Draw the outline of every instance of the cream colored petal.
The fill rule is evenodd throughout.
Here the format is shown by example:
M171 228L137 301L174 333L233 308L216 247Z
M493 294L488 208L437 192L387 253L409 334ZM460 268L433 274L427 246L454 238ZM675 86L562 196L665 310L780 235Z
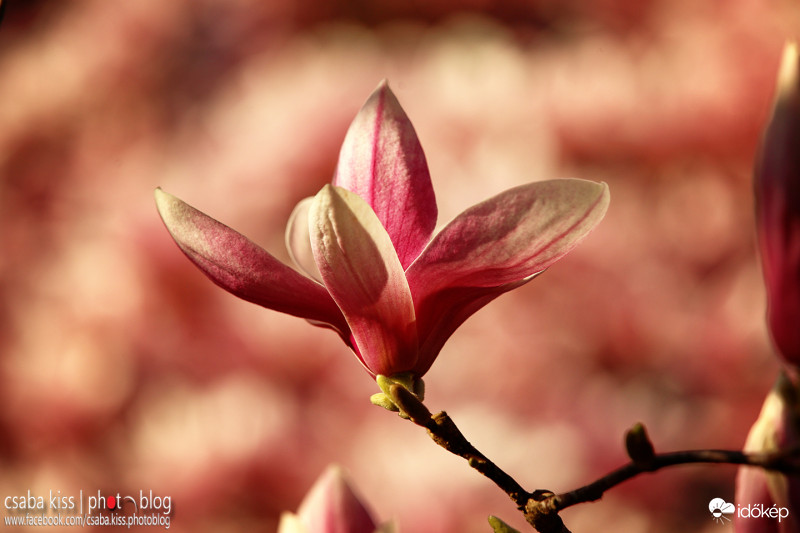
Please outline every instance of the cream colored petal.
M416 361L417 339L414 307L404 272L388 234L368 204L357 195L343 188L327 185L316 196L309 211L309 223L313 253L325 285L346 318L363 362L371 373L389 375L411 369Z

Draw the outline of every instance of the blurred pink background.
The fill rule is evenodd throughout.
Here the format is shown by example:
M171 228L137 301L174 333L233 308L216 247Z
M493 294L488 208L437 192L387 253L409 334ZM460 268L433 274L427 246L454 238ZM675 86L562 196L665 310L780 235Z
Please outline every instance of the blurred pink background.
M472 442L528 489L575 489L625 462L622 435L637 420L646 424L657 449L740 448L777 371L764 324L764 292L754 244L751 169L760 131L768 115L781 47L800 27L800 8L788 1L493 1L210 1L64 2L10 1L0 39L0 496L94 491L170 495L174 508L171 532L274 532L281 510L294 510L325 465L339 462L380 520L396 519L402 532L487 532L490 513L525 531L525 522L508 497L466 465L432 443L424 431L368 403L377 387L333 333L236 299L212 284L179 252L158 218L151 193L157 185L244 233L286 261L282 232L294 204L330 180L346 127L373 88L386 77L414 124L427 155L444 223L464 208L513 185L560 176L609 182L613 201L605 221L579 248L526 287L503 296L470 319L452 338L426 378L428 407L448 412ZM722 531L706 508L711 497L733 498L735 467L689 466L643 476L608 493L600 502L575 507L561 514L574 533L593 531Z

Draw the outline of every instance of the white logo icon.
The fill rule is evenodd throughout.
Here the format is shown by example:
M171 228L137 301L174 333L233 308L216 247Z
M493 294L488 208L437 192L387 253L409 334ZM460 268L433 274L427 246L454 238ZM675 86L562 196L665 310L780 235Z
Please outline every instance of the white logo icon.
M735 510L734 504L725 502L722 498L713 498L709 503L709 509L715 522L722 524L726 521L730 521L731 519L725 515L733 514Z

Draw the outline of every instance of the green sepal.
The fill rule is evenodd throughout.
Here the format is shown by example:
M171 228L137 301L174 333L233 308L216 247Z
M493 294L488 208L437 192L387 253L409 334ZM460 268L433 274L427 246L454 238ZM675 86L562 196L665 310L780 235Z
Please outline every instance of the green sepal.
M399 409L385 393L381 392L382 393L377 393L370 396L370 400L372 404L382 407L390 411L399 411Z
M370 397L370 402L393 412L401 411L392 399L391 386L398 385L411 392L421 401L424 396L424 382L409 372L403 372L388 377L381 375L376 375L376 382L382 392L374 394Z
M494 533L520 533L519 531L513 528L507 524L497 517L491 515L488 517L488 521L493 530Z

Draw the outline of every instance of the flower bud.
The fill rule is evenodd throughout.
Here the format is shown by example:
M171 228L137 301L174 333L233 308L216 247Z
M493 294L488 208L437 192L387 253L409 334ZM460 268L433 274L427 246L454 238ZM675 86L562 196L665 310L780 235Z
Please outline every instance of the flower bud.
M364 505L348 483L341 468L334 465L329 467L317 481L306 496L300 506L297 514L286 512L281 517L278 533L371 533L381 531L390 531L390 529L379 528Z

